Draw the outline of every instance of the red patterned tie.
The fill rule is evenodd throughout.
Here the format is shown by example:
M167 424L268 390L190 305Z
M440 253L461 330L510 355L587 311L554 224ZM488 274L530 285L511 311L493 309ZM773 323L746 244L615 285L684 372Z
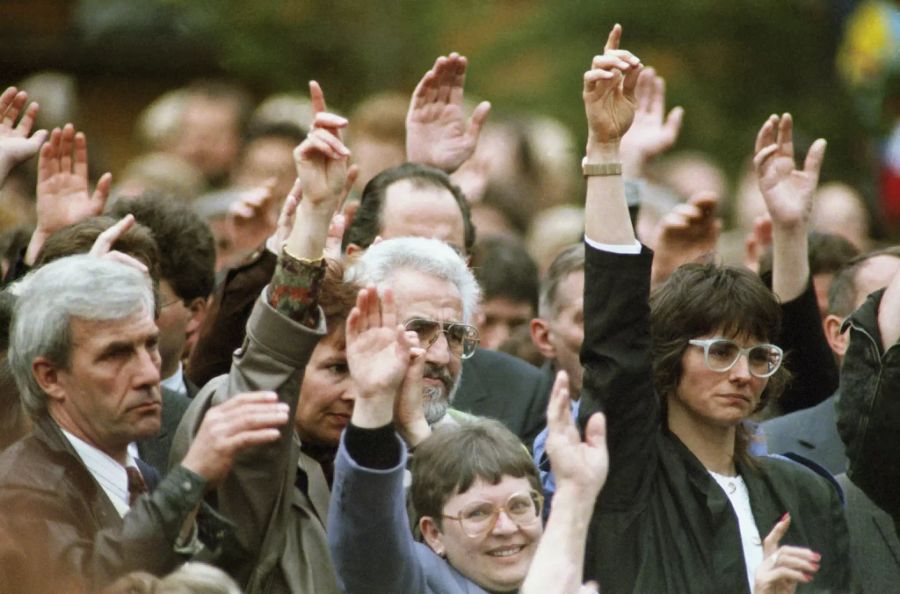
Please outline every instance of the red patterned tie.
M134 466L127 466L126 470L128 478L129 506L133 506L138 497L143 494L148 492L146 484L138 468Z

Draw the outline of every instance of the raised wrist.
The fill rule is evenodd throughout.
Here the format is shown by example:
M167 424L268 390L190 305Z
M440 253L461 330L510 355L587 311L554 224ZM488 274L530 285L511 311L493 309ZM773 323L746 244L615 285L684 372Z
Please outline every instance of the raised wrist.
M585 151L585 155L588 162L594 163L613 162L621 162L620 140L604 141L595 140L591 135L588 140Z

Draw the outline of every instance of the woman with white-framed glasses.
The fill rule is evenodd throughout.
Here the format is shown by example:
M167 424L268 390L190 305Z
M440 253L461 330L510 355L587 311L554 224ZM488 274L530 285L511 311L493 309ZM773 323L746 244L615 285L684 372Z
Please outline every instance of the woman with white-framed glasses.
M585 332L581 355L584 371L580 415L582 424L597 409L606 413L611 472L594 510L585 559L586 577L598 580L603 594L659 592L782 594L850 591L847 530L837 489L830 482L802 465L787 460L750 455L747 419L782 391L787 375L781 349L771 343L779 334L781 314L777 297L750 270L709 263L683 264L650 295L652 252L637 241L629 216L621 173L619 142L637 115L662 118L662 105L643 105L634 97L637 85L655 83L634 55L618 48L622 30L617 24L610 34L604 54L595 58L584 78L584 102L590 133L583 168L587 183L586 207ZM804 171L794 168L789 116L767 120L757 142L756 166L778 189L785 203L796 210L795 226L805 247L801 193L814 189L825 141L813 143ZM713 224L712 203L693 199L674 214L684 217L683 241Z

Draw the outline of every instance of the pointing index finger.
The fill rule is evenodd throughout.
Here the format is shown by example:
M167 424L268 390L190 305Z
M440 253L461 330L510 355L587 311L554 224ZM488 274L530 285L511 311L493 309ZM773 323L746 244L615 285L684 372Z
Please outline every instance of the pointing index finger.
M309 83L310 97L314 113L317 114L326 110L326 106L324 94L318 82L312 79Z
M613 28L609 34L607 42L604 50L611 50L618 49L622 33L622 29L620 24L616 23Z

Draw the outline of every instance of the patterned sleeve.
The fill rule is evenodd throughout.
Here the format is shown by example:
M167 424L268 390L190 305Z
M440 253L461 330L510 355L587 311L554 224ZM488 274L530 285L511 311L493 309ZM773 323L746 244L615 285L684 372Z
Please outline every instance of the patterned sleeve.
M268 296L270 305L284 315L310 328L316 328L319 321L318 297L326 269L325 257L314 260L296 258L282 248L270 286Z

